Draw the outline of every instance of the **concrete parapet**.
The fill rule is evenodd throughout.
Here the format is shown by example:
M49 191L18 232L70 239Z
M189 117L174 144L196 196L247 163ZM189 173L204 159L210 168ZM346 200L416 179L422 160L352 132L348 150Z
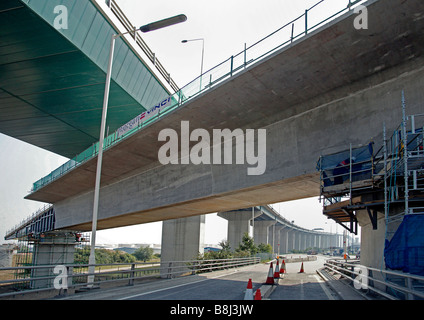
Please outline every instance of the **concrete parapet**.
M317 259L317 257L316 256L298 257L297 258L295 257L280 256L281 259L284 259L285 263L306 262L304 261L316 261Z

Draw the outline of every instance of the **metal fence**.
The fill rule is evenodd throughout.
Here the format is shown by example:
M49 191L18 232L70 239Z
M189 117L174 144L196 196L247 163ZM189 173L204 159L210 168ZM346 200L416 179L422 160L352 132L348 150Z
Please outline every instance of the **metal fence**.
M53 291L57 294L61 294L68 293L68 289L83 289L88 287L88 276L95 275L94 282L89 285L99 286L106 283L125 282L129 285L133 285L138 280L157 278L166 278L166 279L240 267L257 264L261 261L259 257L249 257L247 258L219 259L211 260L198 260L146 263L96 264L94 273L88 273L89 264L49 265L0 268L0 278L5 280L0 280L0 298L6 298L26 294ZM16 272L28 274L26 278L17 278L13 276ZM10 278L3 278L9 276Z
M385 270L361 266L358 261L355 262L351 261L347 262L344 260L327 260L324 265L326 269L340 275L344 278L350 280L352 285L356 281L359 287L367 293L371 292L375 294L390 300L420 300L424 299L424 277L417 275L404 273L392 270Z

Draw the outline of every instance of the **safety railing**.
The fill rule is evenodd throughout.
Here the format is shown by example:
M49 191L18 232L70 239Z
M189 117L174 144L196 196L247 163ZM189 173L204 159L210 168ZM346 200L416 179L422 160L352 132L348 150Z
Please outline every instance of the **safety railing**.
M106 2L107 4L126 30L128 32L132 32L134 39L143 52L154 65L158 71L169 84L173 90L178 91L179 87L171 77L164 67L157 58L155 54L148 46L142 38L138 33L134 32L135 28L134 26L121 9L117 4L115 0L107 0Z
M69 289L79 289L87 287L88 276L94 274L94 281L90 285L100 286L101 284L126 281L128 285L134 285L136 281L151 278L172 278L202 273L241 267L260 263L260 257L249 257L245 258L222 259L208 260L197 260L147 263L95 264L95 273L88 273L88 267L94 265L84 264L52 265L32 266L24 266L4 268L0 268L0 273L3 279L9 275L10 279L0 280L0 299L3 298L25 294L44 292L53 290L57 294L62 294L67 293ZM26 277L12 277L17 272L28 275Z
M357 191L363 189L383 185L385 180L388 181L390 190L389 194L389 200L399 200L399 195L396 184L396 176L410 176L408 183L410 191L420 191L424 190L424 152L423 148L424 134L424 127L417 127L418 119L423 120L424 114L412 115L408 117L408 128L403 128L404 124L400 124L392 133L385 146L374 152L373 143L371 143L367 146L358 147L332 154L321 156L317 164L317 169L320 173L321 189L321 196L327 204L332 204L341 201L342 197L351 195L353 189Z
M5 234L5 239L8 240L8 238L18 238L22 234L15 235L16 233L20 233L20 230L27 229L22 235L25 235L36 230L31 230L31 228L37 220L43 220L43 229L38 231L49 231L53 230L54 224L54 216L53 205L45 205L39 209L31 215L12 228L7 230Z
M116 144L123 139L127 138L181 106L188 101L238 74L254 63L264 59L277 51L289 46L295 41L309 34L313 31L351 10L356 6L365 2L365 0L349 0L335 2L326 0L321 0L308 9L306 9L304 13L255 43L249 46L245 45L245 49L230 57L209 70L205 72L174 93L171 97L172 103L164 109L162 109L147 121L141 122L138 125L122 135L115 132L108 136L105 140L104 150ZM97 156L98 152L98 142L43 178L33 184L31 191L33 193L75 168ZM155 64L159 66L158 61L152 52L146 53ZM331 13L323 21L322 16L314 13L319 11ZM129 21L124 21L126 28L132 28L128 31L133 31L134 29ZM111 7L115 7L114 1L110 0ZM143 41L136 36L138 42ZM121 11L120 16L124 15Z
M324 206L334 204L346 199L351 199L352 190L360 190L370 188L373 186L375 178L374 172L381 170L382 164L377 164L374 152L373 142L368 145L354 148L351 147L347 150L340 152L319 157L317 165L317 169L320 173L320 188L321 192L320 199L324 201Z
M347 262L344 260L327 260L324 265L326 269L337 274L350 281L353 286L366 293L372 292L387 299L394 300L407 300L424 299L424 277L422 276L404 273L391 270L385 270L362 266L358 262Z

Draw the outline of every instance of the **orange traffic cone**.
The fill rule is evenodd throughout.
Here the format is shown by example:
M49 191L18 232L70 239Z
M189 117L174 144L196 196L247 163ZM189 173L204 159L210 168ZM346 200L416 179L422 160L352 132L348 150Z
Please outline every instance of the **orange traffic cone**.
M276 267L274 273L274 279L279 279L280 275L279 261L277 258L277 262Z
M285 261L283 258L282 264L280 270L280 274L284 274L286 272Z
M254 299L253 294L252 281L253 280L249 279L247 287L245 294L244 300L252 300Z
M304 273L303 261L301 267L299 274L300 273Z
M260 289L257 289L255 295L254 300L262 300L261 292Z
M273 271L273 266L272 262L271 262L269 271L268 276L266 280L266 284L274 284Z

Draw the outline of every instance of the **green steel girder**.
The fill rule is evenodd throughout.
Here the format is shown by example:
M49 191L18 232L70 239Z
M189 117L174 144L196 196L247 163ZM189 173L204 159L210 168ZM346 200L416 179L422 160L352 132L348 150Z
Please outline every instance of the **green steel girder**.
M1 0L0 5L0 132L58 154L71 158L98 141L108 56L111 35L116 32L105 18L90 0L67 1L53 0ZM118 39L116 46L108 113L108 127L111 132L170 94L123 40ZM68 8L68 29L57 30L52 26L55 18L54 8L60 4L66 4Z

